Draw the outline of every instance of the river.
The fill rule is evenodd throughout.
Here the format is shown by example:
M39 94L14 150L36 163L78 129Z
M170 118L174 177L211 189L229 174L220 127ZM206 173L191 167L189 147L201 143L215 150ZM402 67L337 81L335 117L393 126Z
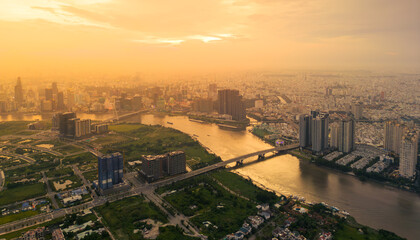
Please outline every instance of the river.
M378 229L382 228L396 233L409 239L420 239L420 195L386 186L370 181L363 182L352 176L333 170L317 166L288 154L276 157L235 170L240 174L250 178L255 182L279 193L296 195L302 197L311 202L324 202L347 211L361 223ZM234 131L222 130L214 124L206 124L189 121L187 117L181 116L159 116L147 114L135 117L130 120L147 124L157 124L174 128L191 135L195 134L201 143L225 160L249 153L272 147L247 131Z
M352 176L333 170L316 166L304 160L300 160L292 155L282 155L260 162L255 163L236 170L239 174L250 178L256 183L279 193L287 195L291 194L306 198L307 201L316 202L324 202L349 212L360 223L379 229L385 229L412 240L420 239L420 195L386 186L378 183L369 181L363 182ZM249 153L272 147L247 131L234 131L222 130L214 124L206 124L189 121L187 117L181 116L160 116L149 114L145 114L131 118L130 121L139 122L145 124L157 124L174 128L191 135L195 134L201 143L225 160ZM77 115L82 118L89 117L95 120L107 119L113 115Z

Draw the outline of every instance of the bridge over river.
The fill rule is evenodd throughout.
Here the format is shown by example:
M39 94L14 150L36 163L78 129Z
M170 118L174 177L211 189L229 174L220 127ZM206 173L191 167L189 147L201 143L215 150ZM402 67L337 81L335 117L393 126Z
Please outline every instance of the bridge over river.
M180 175L155 182L149 184L157 187L165 185L170 184L174 182L186 179L195 176L214 170L225 166L234 163L242 163L246 159L251 157L258 156L260 160L265 154L272 152L285 152L294 149L299 148L299 143L295 144L280 146L268 149L247 154L214 164Z
M75 213L84 210L84 209L96 207L104 204L109 201L109 202L140 194L149 191L153 191L155 188L193 177L220 168L224 167L229 164L236 163L241 163L246 159L251 157L258 156L258 159L263 159L263 156L268 153L282 153L299 147L299 144L292 144L290 145L280 146L268 149L247 154L224 161L220 162L189 172L148 184L144 184L138 185L127 191L117 193L110 196L103 196L96 198L92 201L71 207L68 208L56 209L48 213L44 213L20 220L0 225L0 234L2 234L18 230L23 228L32 226L65 216L66 214Z

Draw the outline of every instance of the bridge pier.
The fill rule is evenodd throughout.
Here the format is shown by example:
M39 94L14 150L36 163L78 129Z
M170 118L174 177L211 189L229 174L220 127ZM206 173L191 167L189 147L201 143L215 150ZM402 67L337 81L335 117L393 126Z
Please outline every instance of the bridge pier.
M236 166L240 166L243 165L243 159L240 160L236 162Z

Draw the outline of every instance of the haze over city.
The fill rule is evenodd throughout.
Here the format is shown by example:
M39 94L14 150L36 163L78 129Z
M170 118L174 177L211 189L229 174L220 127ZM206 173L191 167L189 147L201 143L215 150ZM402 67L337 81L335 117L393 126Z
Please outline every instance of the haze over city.
M173 240L417 240L420 235L420 130L420 1L362 0L181 0L177 1L105 0L0 0L0 240L132 240L136 239Z
M411 72L418 71L420 64L420 2L415 0L401 2L388 0L347 0L343 1L325 0L310 1L304 0L265 1L261 0L183 0L179 1L91 0L62 1L58 0L22 0L10 1L2 0L0 4L0 66L2 70L0 81L19 75L31 77L50 76L98 76L109 75L116 76L140 72L165 73L180 73L250 71L261 70L276 71L288 69L299 70L369 70Z

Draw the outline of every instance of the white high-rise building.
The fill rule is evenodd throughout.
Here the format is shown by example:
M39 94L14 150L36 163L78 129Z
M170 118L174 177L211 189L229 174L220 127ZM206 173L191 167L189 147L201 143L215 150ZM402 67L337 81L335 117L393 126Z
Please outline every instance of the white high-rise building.
M399 172L401 176L406 178L410 178L414 177L417 163L418 145L418 134L413 130L411 131L406 131L402 137L400 155Z
M339 145L339 134L340 130L339 123L337 122L333 122L335 123L331 124L331 133L330 131L331 136L330 147L338 149Z
M360 120L363 116L363 105L360 103L357 103L353 104L351 109L352 113L354 116L356 120Z
M351 119L343 119L338 122L333 124L331 128L331 147L336 148L341 152L346 153L348 153L354 150L355 142L355 122Z
M317 114L314 114L317 116L311 120L311 135L312 151L317 152L315 153L320 153L327 149L329 145L328 143L329 125L329 115L325 113L321 113Z
M307 147L311 146L311 123L312 119L311 116L307 115L300 115L299 118L299 139L300 147Z
M404 126L396 121L389 121L385 123L384 130L384 148L387 150L392 151L397 154L399 154L401 149L400 146L403 132Z

